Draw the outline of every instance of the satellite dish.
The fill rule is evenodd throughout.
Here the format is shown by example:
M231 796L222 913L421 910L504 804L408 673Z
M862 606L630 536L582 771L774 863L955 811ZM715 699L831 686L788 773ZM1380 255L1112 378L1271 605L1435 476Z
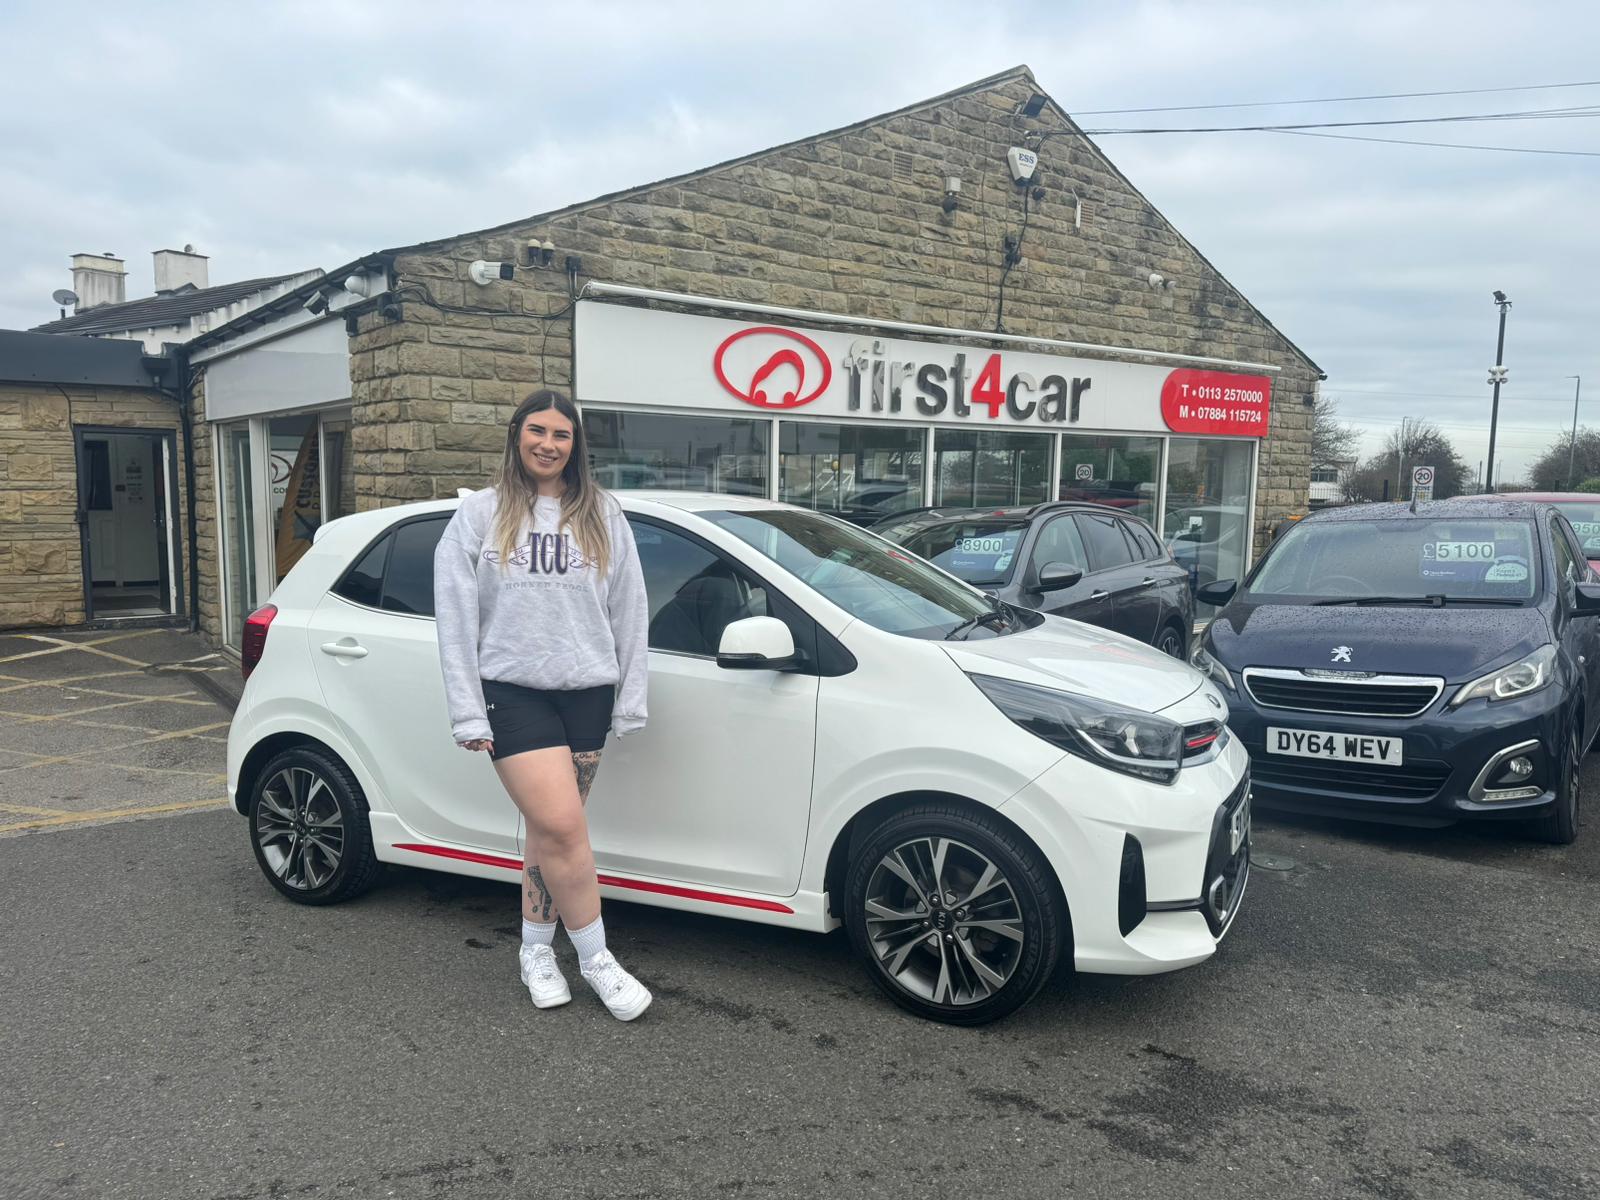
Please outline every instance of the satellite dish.
M67 289L59 289L52 293L52 299L59 306L76 306L79 302L79 298L75 292Z

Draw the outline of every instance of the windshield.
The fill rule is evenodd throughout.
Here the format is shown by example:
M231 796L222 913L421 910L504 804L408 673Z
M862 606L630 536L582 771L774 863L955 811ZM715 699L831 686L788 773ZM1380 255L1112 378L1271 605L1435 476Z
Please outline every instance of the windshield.
M910 551L974 585L992 585L1005 583L1013 573L1018 548L1026 528L1025 523L992 519L978 519L948 523L925 529L898 540Z
M1532 523L1524 520L1411 518L1394 520L1305 522L1285 533L1245 592L1251 598L1282 603L1441 596L1448 600L1530 601L1537 593L1538 560Z
M703 516L773 560L853 616L887 632L922 638L941 639L962 625L995 612L996 603L865 532L843 522L803 511L771 509L740 512L704 512Z
M1600 498L1593 502L1564 501L1555 505L1569 520L1578 536L1586 558L1600 558Z

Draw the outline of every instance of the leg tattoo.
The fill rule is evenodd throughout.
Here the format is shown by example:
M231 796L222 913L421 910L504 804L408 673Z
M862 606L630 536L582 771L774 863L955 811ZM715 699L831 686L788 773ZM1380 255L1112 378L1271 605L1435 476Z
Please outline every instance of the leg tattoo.
M526 870L527 880L532 889L529 894L534 897L534 907L539 911L541 922L550 922L554 904L554 898L545 885L540 869L535 865L529 865Z
M575 752L572 757L580 800L586 803L590 789L597 772L601 757L601 751Z

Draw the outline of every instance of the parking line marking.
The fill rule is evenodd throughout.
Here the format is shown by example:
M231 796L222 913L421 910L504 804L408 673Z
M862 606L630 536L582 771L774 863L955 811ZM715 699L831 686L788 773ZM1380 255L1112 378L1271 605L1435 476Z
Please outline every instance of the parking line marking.
M4 833L125 817L227 807L229 803L226 797L222 799L178 802L161 805L63 814L8 824L0 825L0 833Z
M225 721L199 727L193 730L169 732L127 743L112 746L94 747L69 755L43 757L38 761L23 764L13 769L20 770L79 761L92 754L101 754L137 747L217 729L228 727L232 722Z

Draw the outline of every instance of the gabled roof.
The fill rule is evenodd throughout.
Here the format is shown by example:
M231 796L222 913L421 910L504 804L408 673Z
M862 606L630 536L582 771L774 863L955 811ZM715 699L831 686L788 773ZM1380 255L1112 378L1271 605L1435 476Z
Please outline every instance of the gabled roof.
M1024 80L1048 101L1049 109L1067 126L1066 133L1076 134L1082 146L1094 154L1139 200L1158 216L1169 231L1242 300L1252 314L1281 337L1287 346L1324 379L1326 375L1310 356L1258 309L1126 176L1099 145L1086 135L1061 105L1042 88L1028 65L1020 64L935 96L838 128L814 134L660 180L631 187L490 227L382 251L387 256L428 251L465 240L559 219L590 208L639 196L663 187L680 184L801 147L810 145L948 103L953 99L989 90L1012 80Z
M201 289L185 290L120 303L97 306L85 312L34 327L30 332L89 334L126 331L180 324L192 316L224 307L306 273L298 272L288 275L253 279Z

